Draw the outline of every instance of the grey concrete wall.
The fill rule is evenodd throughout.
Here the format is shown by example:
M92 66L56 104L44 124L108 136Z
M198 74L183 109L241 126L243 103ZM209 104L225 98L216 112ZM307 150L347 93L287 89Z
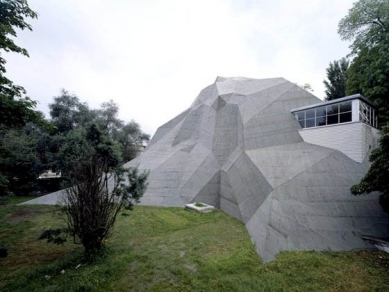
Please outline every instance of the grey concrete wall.
M212 204L245 223L260 256L265 261L271 260L281 250L348 250L356 248L369 247L359 236L364 234L388 236L388 216L382 212L376 195L356 197L351 195L349 189L367 172L368 164L357 163L330 145L345 143L336 135L327 139L333 141L325 147L306 143L301 135L301 128L289 109L296 108L320 102L318 98L283 78L262 79L232 78L218 77L215 83L202 90L189 109L160 128L155 135L147 150L137 159L127 164L151 170L149 187L142 200L143 204L171 206L181 206L187 202L202 201ZM361 130L359 136L349 136L348 146L366 140Z

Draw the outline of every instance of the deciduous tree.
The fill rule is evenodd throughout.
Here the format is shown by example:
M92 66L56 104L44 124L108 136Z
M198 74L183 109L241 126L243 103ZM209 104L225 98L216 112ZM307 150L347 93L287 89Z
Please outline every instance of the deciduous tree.
M352 194L358 194L369 193L375 191L381 192L380 203L385 212L389 212L389 187L388 183L389 171L389 140L388 136L389 120L389 65L389 0L360 0L354 3L347 16L340 21L338 31L342 39L353 41L351 47L352 51L351 54L355 57L348 71L348 79L346 93L361 93L379 106L379 121L382 126L379 148L373 151L370 157L371 166L367 174L359 183L351 188Z
M353 4L353 6L348 13L339 23L338 28L338 32L342 40L347 40L352 41L352 53L356 54L361 48L366 47L371 48L383 42L387 41L387 36L389 32L389 0L359 0Z
M62 88L60 95L54 98L54 103L49 104L51 120L58 132L66 135L70 131L75 128L79 126L84 126L88 123L92 121L96 118L96 112L89 109L88 104L81 102L77 96L72 94Z

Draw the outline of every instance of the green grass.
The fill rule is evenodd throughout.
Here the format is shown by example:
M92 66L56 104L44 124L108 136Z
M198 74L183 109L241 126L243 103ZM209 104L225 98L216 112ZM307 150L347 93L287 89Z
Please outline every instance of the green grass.
M105 254L91 264L84 263L82 257L82 247L69 241L62 246L51 245L36 239L44 229L60 227L64 225L55 207L39 206L16 206L12 203L5 206L0 206L0 246L9 247L9 257L0 259L0 291L215 291L389 291L389 255L378 251L341 252L283 252L278 255L276 260L266 264L261 263L244 225L220 211L203 214L179 208L162 208L137 206L134 211L124 211L128 216L119 215L113 236L107 240Z

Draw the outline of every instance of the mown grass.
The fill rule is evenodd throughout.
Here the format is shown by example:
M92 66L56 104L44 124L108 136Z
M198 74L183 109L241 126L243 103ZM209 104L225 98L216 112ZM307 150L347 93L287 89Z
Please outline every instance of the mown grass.
M104 256L97 258L95 262L88 264L83 262L81 246L75 245L70 240L62 246L51 245L36 239L44 229L62 227L63 223L55 207L41 206L17 206L11 204L0 207L0 246L9 247L9 255L5 258L0 258L0 291L215 291L389 291L389 256L385 253L374 251L342 252L283 252L278 255L276 260L266 264L261 263L244 225L218 210L207 214L201 214L179 208L162 208L137 206L133 212L125 211L119 215L113 236L107 240Z

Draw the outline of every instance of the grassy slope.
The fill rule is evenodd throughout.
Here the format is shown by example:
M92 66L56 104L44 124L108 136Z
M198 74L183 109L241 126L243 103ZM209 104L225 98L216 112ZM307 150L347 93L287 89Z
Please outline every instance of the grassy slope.
M389 291L389 256L381 252L366 251L334 253L304 252L281 252L275 261L265 264L261 263L250 240L244 225L219 211L207 214L200 214L178 208L160 208L137 206L134 212L127 212L129 216L119 215L114 234L107 242L107 256L99 259L94 263L87 265L82 263L82 248L69 242L62 246L51 245L36 239L44 229L60 227L63 223L54 207L40 206L26 207L9 205L0 207L0 246L9 246L9 257L0 259L0 290L5 291L210 291Z

